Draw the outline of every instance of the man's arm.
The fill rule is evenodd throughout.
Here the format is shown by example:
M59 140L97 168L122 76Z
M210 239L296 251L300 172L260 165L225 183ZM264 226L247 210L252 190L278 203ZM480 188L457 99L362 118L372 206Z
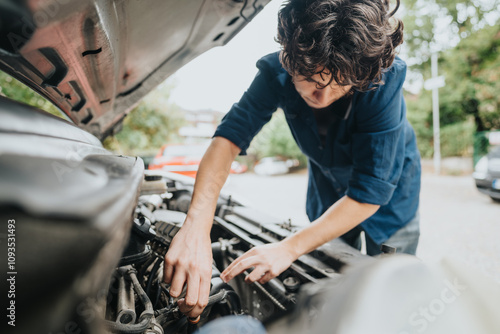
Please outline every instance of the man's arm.
M181 293L185 283L187 287L185 300L179 300L179 306L182 312L194 318L201 314L207 304L210 290L210 283L212 268L212 255L210 234L217 202L221 190L228 176L232 162L236 156L240 152L240 148L228 140L222 137L215 137L206 152L200 164L195 183L191 204L184 224L173 239L165 258L164 282L171 284L170 293L173 297L178 297Z
M246 277L246 282L256 282L265 283L278 275L289 267L293 261L302 255L310 252L325 243L344 234L374 214L380 206L358 202L346 196L345 196L334 204L320 217L310 225L278 243L264 245L253 248L238 258L222 273L221 278L227 282L250 267L254 267L252 273Z

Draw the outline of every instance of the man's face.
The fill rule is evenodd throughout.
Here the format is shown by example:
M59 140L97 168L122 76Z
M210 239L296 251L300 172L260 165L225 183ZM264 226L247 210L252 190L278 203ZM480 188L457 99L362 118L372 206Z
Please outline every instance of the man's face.
M334 80L328 85L327 85L330 80L331 74L319 73L308 79L299 75L293 75L292 80L298 93L311 108L318 109L326 108L349 92L352 86L340 86Z

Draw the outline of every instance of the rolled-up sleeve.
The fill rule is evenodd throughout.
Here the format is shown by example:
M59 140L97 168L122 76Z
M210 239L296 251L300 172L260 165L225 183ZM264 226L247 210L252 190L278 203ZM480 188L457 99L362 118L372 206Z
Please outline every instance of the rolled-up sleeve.
M356 128L352 136L353 168L346 195L360 202L381 205L386 205L391 199L402 172L405 156L405 134L406 110L403 97L402 87L406 72L406 65L401 61L396 63L384 77L388 80L376 90L364 93L360 102L361 109L356 118Z
M255 136L261 129L271 118L273 113L277 108L279 99L276 84L276 79L267 61L263 58L256 63L259 71L247 91L244 93L239 102L235 103L227 114L223 118L214 135L214 137L218 136L223 137L231 141L241 149L240 155L245 155L250 143Z

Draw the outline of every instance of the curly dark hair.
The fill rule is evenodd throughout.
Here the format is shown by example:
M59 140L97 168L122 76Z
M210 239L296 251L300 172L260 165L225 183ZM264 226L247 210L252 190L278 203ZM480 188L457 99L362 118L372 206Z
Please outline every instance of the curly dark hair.
M358 91L366 91L371 83L376 84L382 84L382 72L393 63L396 53L396 49L403 41L403 24L401 20L392 17L399 7L401 0L397 0L396 8L389 12L389 0L289 0L280 10L278 16L279 20L277 40L282 46L281 60L283 67L292 75L300 75L309 80L316 74L332 74L328 86L334 79L340 86L351 85Z

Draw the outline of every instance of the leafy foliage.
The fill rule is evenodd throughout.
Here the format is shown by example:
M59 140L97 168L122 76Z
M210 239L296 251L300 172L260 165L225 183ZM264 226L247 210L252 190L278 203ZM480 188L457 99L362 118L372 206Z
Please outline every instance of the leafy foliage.
M465 39L455 48L444 55L443 66L448 84L443 90L443 110L446 115L459 109L466 115L473 115L478 131L500 129L500 97L498 93L500 89L500 26L493 26L484 28Z
M430 53L440 51L439 74L445 76L446 86L439 89L439 100L442 155L469 155L473 144L472 133L478 131L500 129L500 97L498 93L500 89L500 28L498 24L500 15L497 11L500 1L426 0L410 0L405 3L406 13L405 20L405 39L410 55L410 70L419 74L420 80L430 77ZM407 93L408 117L416 131L422 156L428 157L432 156L432 111L431 92L422 90L417 96ZM464 140L468 140L467 149L463 148Z
M184 117L177 106L169 102L170 91L172 87L167 84L163 84L143 99L138 106L134 108L124 120L122 129L118 134L113 137L107 138L104 142L105 147L116 152L129 155L134 155L151 154L155 152L164 144L168 142L181 142L182 138L178 134L178 129L184 125L185 121Z
M418 147L422 157L427 158L432 158L434 151L434 144L432 123L428 116L431 109L431 101L430 94L425 94L421 96L417 96L408 95L406 99L408 104L408 118L414 129L416 134ZM441 154L443 157L450 156L470 156L473 142L474 124L471 118L462 121L446 124L441 127L440 144L441 142Z
M258 160L264 157L275 156L292 159L298 159L301 165L305 165L308 160L297 145L293 137L287 124L283 110L278 110L273 115L271 119L262 129L252 142L249 149L249 153L255 155Z
M415 64L413 69L424 73L430 66L428 60L433 52L444 51L453 47L466 38L485 27L494 25L498 20L500 14L498 11L500 0L406 0L404 4L405 43L411 56L410 63Z
M444 53L441 57L439 67L440 71L445 77L446 85L440 89L439 99L440 103L440 123L444 126L458 122L462 122L471 116L474 118L478 131L500 128L500 115L499 111L500 97L496 92L500 91L500 26L491 26L474 33L469 37L463 40L454 48ZM407 98L409 107L413 113L427 113L427 122L432 123L431 91L421 91L418 98Z
M0 95L4 96L16 101L21 102L46 111L58 117L67 118L63 113L50 102L34 91L22 83L5 73L0 70Z

